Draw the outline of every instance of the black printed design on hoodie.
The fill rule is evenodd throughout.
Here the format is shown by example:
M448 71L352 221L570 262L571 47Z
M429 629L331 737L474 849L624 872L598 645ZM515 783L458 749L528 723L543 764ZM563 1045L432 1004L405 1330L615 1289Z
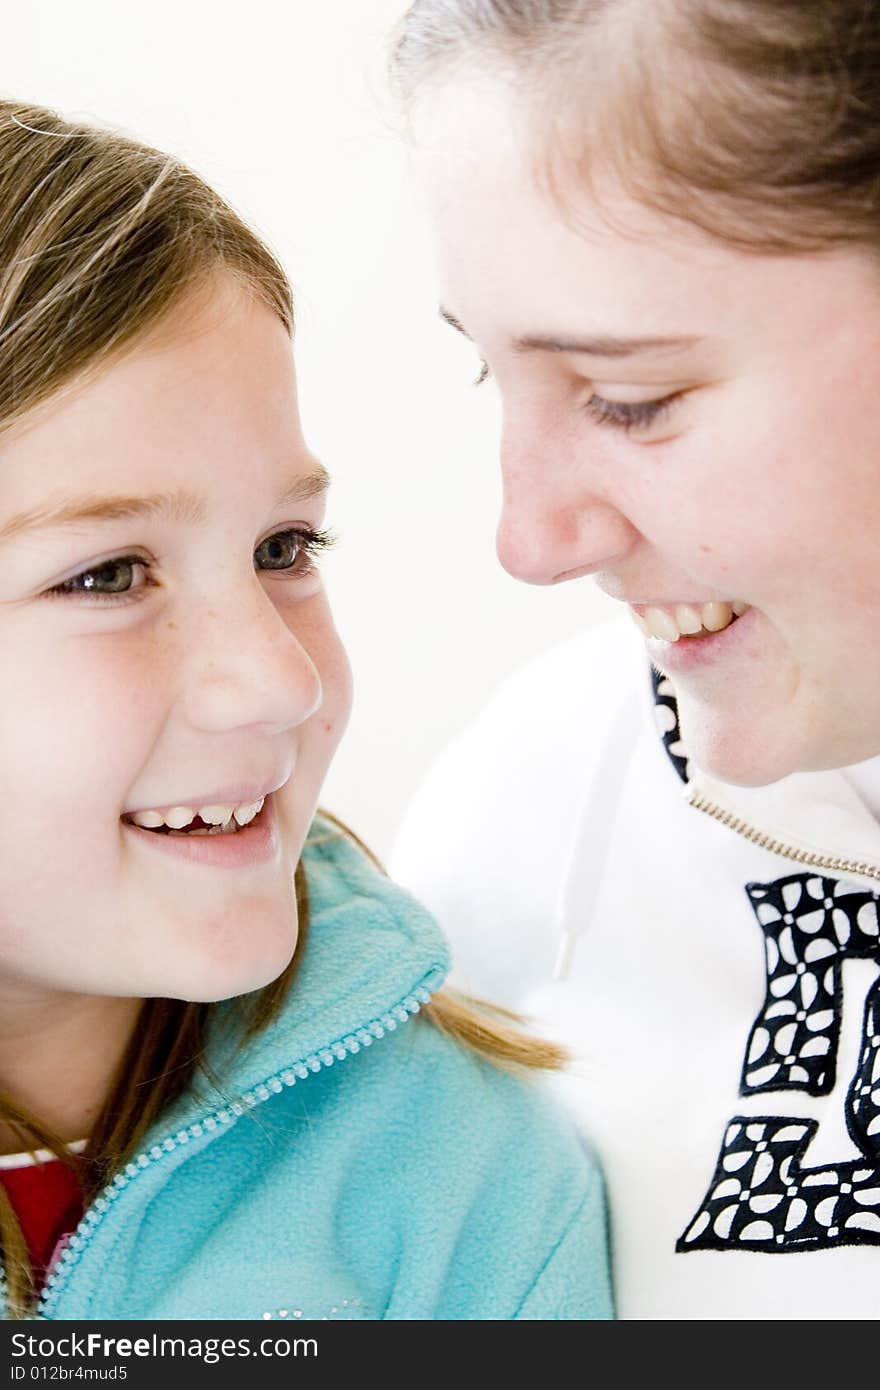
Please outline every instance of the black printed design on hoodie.
M727 1124L708 1190L676 1246L677 1251L752 1249L783 1253L854 1244L880 1244L880 919L877 894L816 873L787 876L769 883L744 886L765 943L766 994L746 1041L739 1090L742 1095L799 1091L815 1097L830 1094L835 1085L843 1006L842 965L846 956L875 960L879 977L867 992L856 1071L846 1092L844 1120L861 1158L811 1165L809 1146L819 1126L816 1118L766 1114L759 1116L734 1115ZM687 781L687 755L681 740L674 690L667 678L654 671L653 682L658 722L666 750L680 779Z

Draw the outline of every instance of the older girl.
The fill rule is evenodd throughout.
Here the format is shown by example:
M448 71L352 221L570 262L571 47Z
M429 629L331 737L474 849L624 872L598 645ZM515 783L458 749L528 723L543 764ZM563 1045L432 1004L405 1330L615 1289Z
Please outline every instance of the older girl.
M522 581L549 585L592 575L625 616L557 650L510 682L433 774L406 827L395 865L451 927L464 981L539 1013L578 1053L569 1094L598 1140L609 1174L619 1308L625 1317L876 1317L880 1226L880 986L877 979L880 870L880 562L880 7L856 0L415 0L398 41L397 72L411 115L417 166L437 228L443 313L473 340L503 398L501 562Z

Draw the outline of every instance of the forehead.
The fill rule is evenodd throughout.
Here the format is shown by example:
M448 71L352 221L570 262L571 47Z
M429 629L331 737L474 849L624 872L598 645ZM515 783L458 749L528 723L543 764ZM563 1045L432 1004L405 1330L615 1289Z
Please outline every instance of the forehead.
M155 332L90 377L61 393L0 442L0 505L5 513L21 504L21 498L52 490L129 489L133 486L173 487L188 479L204 486L226 474L255 478L255 470L286 461L302 449L291 346L286 329L274 313L243 290L235 296L224 293L195 305L181 305Z
M536 332L551 333L592 326L646 334L675 331L708 336L729 326L733 332L745 324L754 303L785 305L804 276L803 257L756 256L736 249L681 221L656 213L626 196L603 172L599 150L589 186L572 182L555 196L539 179L540 153L527 108L504 80L489 77L435 86L419 103L413 166L434 231L442 301L482 344L501 331L513 337Z

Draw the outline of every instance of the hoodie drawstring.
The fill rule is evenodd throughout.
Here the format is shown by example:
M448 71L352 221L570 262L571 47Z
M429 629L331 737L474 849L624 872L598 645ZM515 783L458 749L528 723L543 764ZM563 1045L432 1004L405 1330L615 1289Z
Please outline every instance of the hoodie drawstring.
M559 925L559 943L552 977L554 981L564 980L569 973L579 938L591 919L607 872L608 854L630 761L640 730L638 692L629 692L624 698L610 726L588 794L577 815L570 848L557 899L556 920Z

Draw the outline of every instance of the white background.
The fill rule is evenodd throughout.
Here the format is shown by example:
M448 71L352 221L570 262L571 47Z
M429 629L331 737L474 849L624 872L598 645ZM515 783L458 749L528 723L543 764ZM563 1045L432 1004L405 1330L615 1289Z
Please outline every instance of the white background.
M384 53L389 31L406 6L401 0L255 0L232 7L181 0L132 5L108 0L50 0L43 4L4 6L0 52L0 92L113 125L183 157L225 194L277 250L295 285L298 321L298 357L305 433L334 476L329 521L340 537L339 549L325 562L331 596L355 671L357 705L322 799L385 855L411 792L442 743L476 711L499 679L522 660L603 613L607 604L589 582L536 590L513 582L495 560L497 402L491 384L474 391L476 356L438 317L429 239L410 189L400 124L385 87Z

